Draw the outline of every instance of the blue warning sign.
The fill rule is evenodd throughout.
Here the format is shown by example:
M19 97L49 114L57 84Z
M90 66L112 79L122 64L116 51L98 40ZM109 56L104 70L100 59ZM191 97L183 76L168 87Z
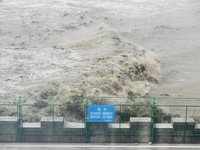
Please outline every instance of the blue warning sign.
M88 122L115 122L115 105L89 105L88 108Z

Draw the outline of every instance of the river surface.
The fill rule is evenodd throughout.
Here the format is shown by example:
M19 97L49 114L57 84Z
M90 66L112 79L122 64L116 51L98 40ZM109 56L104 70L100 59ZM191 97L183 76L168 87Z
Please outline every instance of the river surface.
M63 9L63 6L66 6L70 8L81 9L94 8L96 12L104 10L104 13L108 13L111 17L110 21L113 28L117 30L122 35L122 39L130 41L137 45L139 47L148 50L157 55L160 61L161 70L159 83L153 85L150 91L150 96L168 95L178 97L200 97L200 41L199 43L200 35L200 0L125 0L70 0L66 1L62 0L37 0L33 1L21 0L1 0L0 3L1 10L0 29L3 28L5 19L2 14L7 12L9 8L16 7L16 13L20 14L20 10L17 10L17 6L26 9L27 4L32 4L31 8L44 5L54 5L58 8ZM0 35L1 41L6 43L8 39L4 39L5 35ZM10 19L14 15L8 15L6 19ZM6 93L5 89L1 91L1 93ZM9 21L12 25L15 22ZM9 31L9 24L7 24L8 28ZM14 20L18 18L13 18Z

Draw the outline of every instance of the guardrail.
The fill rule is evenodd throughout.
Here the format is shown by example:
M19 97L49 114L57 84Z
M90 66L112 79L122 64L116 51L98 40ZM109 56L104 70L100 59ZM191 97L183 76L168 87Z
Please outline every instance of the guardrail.
M73 96L69 97L0 97L0 142L40 142L83 143L149 143L200 143L199 137L200 135L200 99L196 98L165 98L143 97L80 97ZM88 122L88 106L93 104L98 105L115 105L115 122L111 123L103 122Z

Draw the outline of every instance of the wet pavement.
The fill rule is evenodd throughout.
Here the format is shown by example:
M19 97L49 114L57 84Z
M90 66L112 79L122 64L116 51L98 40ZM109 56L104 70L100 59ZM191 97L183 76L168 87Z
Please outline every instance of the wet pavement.
M126 150L149 150L158 150L162 149L167 150L175 150L179 149L184 150L189 150L187 149L193 150L200 149L200 145L186 144L179 145L175 145L165 144L166 145L156 144L151 145L145 144L137 144L139 145L133 144L127 144L129 145L123 144L114 144L116 145L106 144L0 144L0 149L3 150L44 150L85 150Z

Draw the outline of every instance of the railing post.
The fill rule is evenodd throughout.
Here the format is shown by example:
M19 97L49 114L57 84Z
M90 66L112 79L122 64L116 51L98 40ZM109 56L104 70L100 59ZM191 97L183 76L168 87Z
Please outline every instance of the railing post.
M89 134L88 131L89 133L88 125L88 121L87 123L88 117L88 96L86 97L85 110L85 133L86 143L90 142L89 141L88 137L89 139Z
M55 134L55 120L54 116L55 118L54 111L54 101L52 96L51 96L49 97L48 97L50 101L50 105L52 113L52 133L51 131L52 135L50 136L54 136Z
M154 135L155 137L154 133L154 129L155 117L155 107L156 109L155 102L155 98L156 97L152 98L151 111L151 141L153 145L154 141Z
M55 133L55 120L54 116L55 118L54 113L54 104L52 103L51 105L52 109L52 134L54 137Z
M121 129L122 117L121 116L122 112L121 107L121 103L120 105L120 122L119 126L120 130L120 135L121 133Z
M185 120L184 133L184 140L185 140L186 136L187 128L187 117L188 113L187 115L188 111L187 113L188 109L188 106L186 106L186 109ZM185 141L184 141L184 142L185 142Z
M21 97L19 97L18 106L17 105L18 109L18 116L17 114L18 118L18 129L19 133L18 138L19 136L19 142L22 143L22 108L21 101Z

